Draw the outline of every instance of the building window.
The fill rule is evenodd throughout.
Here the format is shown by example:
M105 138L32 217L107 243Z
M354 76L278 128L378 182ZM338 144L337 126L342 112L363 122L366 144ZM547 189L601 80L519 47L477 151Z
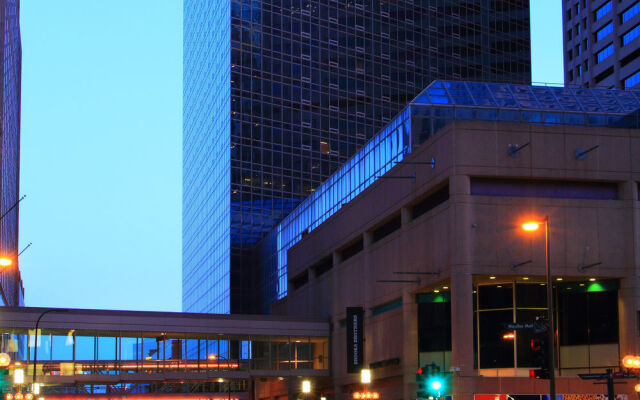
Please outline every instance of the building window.
M625 89L631 88L635 86L639 83L640 83L640 70L639 70L624 80L623 84Z
M421 366L432 363L432 362L441 367L441 371L445 371L449 370L450 366L452 343L451 345L451 313L450 292L420 294L417 296L418 306L418 339L419 365Z
M606 59L613 54L614 48L613 43L612 43L597 53L596 57L597 59L597 63L600 63Z
M596 32L596 42L600 41L601 40L608 35L613 32L613 24L614 23L610 22Z
M557 323L559 338L560 367L569 371L584 368L602 368L618 365L618 333L617 280L591 282L570 282L554 285L554 296L557 307ZM546 293L548 288L542 283L499 283L489 285L479 285L474 292L474 327L478 342L475 347L479 349L477 362L480 369L509 368L529 368L536 366L530 346L534 331L515 331L515 340L502 337L508 332L503 325L510 322L529 323L547 315Z
M378 306L373 307L371 310L372 316L376 316L395 309L403 307L402 306L402 300L403 299L399 298L397 299L392 301Z
M626 10L621 14L621 23L624 23L632 18L640 12L640 1L639 1Z
M599 8L595 11L595 20L597 21L599 20L612 10L612 1L610 0L604 4Z
M532 180L510 179L488 178L471 178L471 195L476 196L490 196L546 198L584 199L607 200L618 200L618 190L617 183L613 182L598 182L551 180Z
M485 285L478 286L476 291L475 312L477 316L477 332L479 355L478 365L480 369L524 367L530 367L534 366L533 354L531 353L530 344L533 332L529 331L517 331L515 339L504 339L503 336L506 332L503 323L516 322L526 323L535 321L537 316L546 316L546 287L537 283L523 284L503 283L505 284Z
M633 40L639 36L640 36L640 25L636 25L636 26L622 36L622 42L623 46L626 45Z
M614 280L591 282L568 282L557 286L559 349L560 368L568 370L586 368L604 368L619 365L618 351L618 282Z

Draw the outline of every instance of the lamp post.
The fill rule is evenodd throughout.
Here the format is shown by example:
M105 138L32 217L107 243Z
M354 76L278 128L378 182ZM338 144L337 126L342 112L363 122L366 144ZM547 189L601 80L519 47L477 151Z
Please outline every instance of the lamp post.
M36 381L36 371L37 359L38 337L38 328L40 321L46 314L51 313L66 313L70 310L66 309L48 309L41 313L36 322L34 334L35 338L34 343L34 357L33 366L32 385L32 389L35 385Z
M548 316L549 326L548 334L549 348L548 360L549 366L549 386L550 400L556 400L555 373L555 333L554 310L553 300L552 279L550 263L550 249L549 226L549 217L546 215L542 221L535 221L524 223L522 226L523 230L528 231L534 231L538 230L541 224L544 224L545 234L546 275Z

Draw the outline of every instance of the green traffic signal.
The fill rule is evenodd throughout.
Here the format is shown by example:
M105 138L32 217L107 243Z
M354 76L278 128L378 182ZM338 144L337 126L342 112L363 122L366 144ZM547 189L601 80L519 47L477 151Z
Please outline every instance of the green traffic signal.
M431 395L438 396L446 390L445 386L445 382L443 378L440 376L433 376L431 377L430 377L427 383L427 388Z

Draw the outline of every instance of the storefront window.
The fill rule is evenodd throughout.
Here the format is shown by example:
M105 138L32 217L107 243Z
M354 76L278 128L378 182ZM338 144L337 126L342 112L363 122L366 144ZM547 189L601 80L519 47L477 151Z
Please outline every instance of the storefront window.
M433 363L437 365L443 370L448 370L451 362L451 305L449 292L441 292L443 293L423 294L418 295L418 342L419 360L420 366Z
M546 315L546 286L538 283L525 284L502 283L490 285L479 285L476 290L477 295L476 324L478 343L475 348L479 348L478 363L480 369L511 368L520 368L533 366L532 354L530 349L531 331L521 330L515 332L515 338L504 338L505 334L511 332L506 329L505 324L510 322L529 323L534 322L538 316Z
M617 280L594 282L564 282L554 286L554 296L556 304L556 325L559 337L559 366L569 374L609 368L617 366L619 361L618 336ZM509 322L530 323L547 314L547 286L543 283L498 283L487 285L480 285L474 289L474 328L476 335L475 349L478 369L513 368L532 368L536 367L530 345L533 334L532 330L515 330L515 338L505 338L504 335L510 331L504 325Z

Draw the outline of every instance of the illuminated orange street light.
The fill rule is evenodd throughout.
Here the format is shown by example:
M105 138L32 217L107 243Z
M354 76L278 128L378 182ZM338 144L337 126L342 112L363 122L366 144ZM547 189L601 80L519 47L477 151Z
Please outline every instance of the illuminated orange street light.
M515 338L515 333L511 332L509 333L507 333L502 336L503 340L514 340Z
M640 369L640 357L638 356L628 355L623 358L622 362L624 367L632 369Z
M11 265L13 261L9 258L5 257L0 257L0 267L6 267Z
M527 222L523 224L522 225L522 229L526 231L534 231L538 229L539 229L539 224L538 222L530 221L532 222Z
M555 359L555 327L554 316L552 279L550 261L550 252L549 217L545 216L544 220L534 221L529 221L522 224L522 229L526 231L531 232L538 230L543 223L545 230L546 279L547 283L546 287L547 295L547 309L548 313L547 317L550 325L548 332L549 351L548 353L549 375L549 399L556 399L555 374L555 368L556 364Z
M634 388L636 392L640 392L640 383L638 384L636 384Z

